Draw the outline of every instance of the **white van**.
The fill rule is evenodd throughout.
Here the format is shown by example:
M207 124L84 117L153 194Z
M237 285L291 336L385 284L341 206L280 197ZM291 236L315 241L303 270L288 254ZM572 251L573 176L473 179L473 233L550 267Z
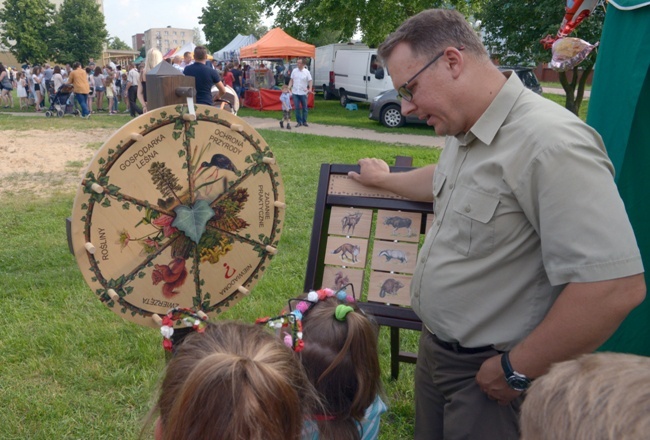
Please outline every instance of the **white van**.
M334 73L334 64L336 53L341 50L353 51L358 50L369 50L368 46L364 44L350 44L333 44L317 47L315 50L315 58L310 66L313 82L314 90L322 91L325 99L332 99L338 96L336 92Z
M338 51L335 56L334 70L336 93L340 100L341 105L345 106L350 101L360 101L371 102L373 98L382 92L393 88L392 81L387 71L381 65L378 61L376 48L362 51Z

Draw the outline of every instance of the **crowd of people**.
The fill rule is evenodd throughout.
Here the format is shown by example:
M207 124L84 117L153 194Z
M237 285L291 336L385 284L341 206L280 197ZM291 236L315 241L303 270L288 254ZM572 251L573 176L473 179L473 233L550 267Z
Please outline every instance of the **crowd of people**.
M116 115L119 102L124 101L122 81L124 73L121 66L111 62L101 67L91 60L88 65L82 68L85 76L85 82L82 78L81 72L72 76L76 63L62 65L52 65L48 63L42 65L35 65L23 64L20 69L6 68L0 62L0 77L2 92L2 104L4 108L14 108L12 92L15 88L19 100L18 105L20 110L33 108L35 112L42 112L50 107L56 94L64 84L72 83L71 75L74 79L74 84L78 92L85 95L85 107L88 113L103 112Z
M201 88L208 88L206 72L211 72L210 76L213 80L208 86L212 91L216 85L219 93L212 96L217 100L225 94L222 87L227 86L234 90L238 98L243 101L246 89L281 89L288 84L293 98L294 108L299 110L296 114L296 126L306 125L307 110L302 98L312 90L308 69L303 69L305 60L299 59L296 67L279 62L258 62L252 66L244 62L210 60L205 46L197 46L193 52L186 52L164 60L161 51L154 48L149 50L144 61L140 63L130 62L125 65L116 64L111 61L103 66L98 65L91 59L86 66L81 66L86 74L87 87L80 74L73 75L76 94L86 95L84 104L73 96L66 96L66 104L72 106L76 102L77 109L83 115L97 113L118 114L120 102L125 106L123 112L135 117L147 111L146 98L146 72L162 62L167 62L184 74L186 68L198 62L209 70L189 68L192 76L203 71ZM47 63L40 65L23 64L20 70L0 64L0 105L5 108L15 108L13 90L19 100L19 109L42 112L50 108L57 93L63 84L72 83L70 77L75 69L74 64L54 65ZM197 48L201 59L197 60ZM295 72L302 73L296 77ZM220 78L215 80L214 74Z

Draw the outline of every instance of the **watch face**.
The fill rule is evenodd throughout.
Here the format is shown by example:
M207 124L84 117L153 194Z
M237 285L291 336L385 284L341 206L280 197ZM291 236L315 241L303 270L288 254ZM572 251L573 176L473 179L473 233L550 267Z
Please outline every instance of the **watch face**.
M517 391L523 391L528 388L530 384L530 380L524 377L519 376L515 374L507 378L507 382L511 388Z

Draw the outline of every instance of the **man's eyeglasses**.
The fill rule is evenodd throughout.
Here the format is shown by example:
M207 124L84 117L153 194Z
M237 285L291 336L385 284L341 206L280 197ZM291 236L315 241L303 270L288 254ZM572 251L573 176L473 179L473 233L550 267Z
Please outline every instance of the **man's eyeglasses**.
M411 102L413 98L413 95L411 91L407 86L414 81L417 77L440 58L444 55L445 51L443 50L407 81L401 86L397 90L399 96L408 102ZM457 48L459 51L464 49L464 45Z

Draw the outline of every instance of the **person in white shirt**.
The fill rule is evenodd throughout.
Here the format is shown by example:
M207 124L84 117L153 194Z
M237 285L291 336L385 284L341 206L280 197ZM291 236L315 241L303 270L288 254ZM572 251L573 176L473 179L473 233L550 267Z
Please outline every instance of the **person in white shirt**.
M126 86L128 95L129 107L131 116L134 117L142 114L142 110L137 103L137 92L140 81L139 78L140 75L134 63L129 63L129 69L127 77L127 82Z
M304 58L299 58L297 61L297 68L292 70L289 85L293 96L295 113L297 122L296 127L304 126L307 127L308 103L308 93L313 93L313 83L311 75L308 69L305 68Z

